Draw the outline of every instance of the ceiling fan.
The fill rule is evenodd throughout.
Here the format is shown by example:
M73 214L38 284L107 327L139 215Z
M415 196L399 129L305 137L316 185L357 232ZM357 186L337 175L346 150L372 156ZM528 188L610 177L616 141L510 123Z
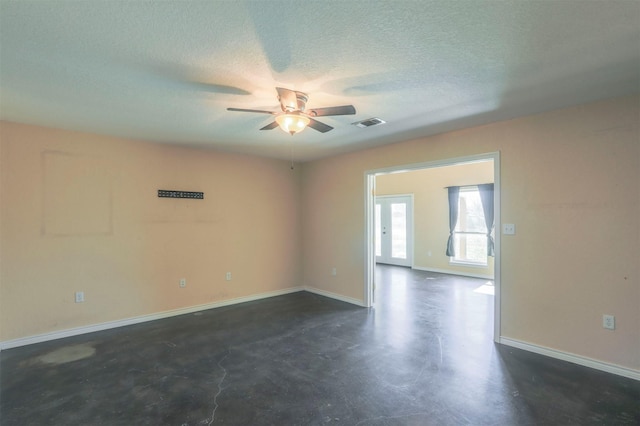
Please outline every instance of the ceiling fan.
M292 135L301 131L307 126L323 133L330 131L333 127L318 121L313 117L347 115L354 115L356 111L353 105L349 105L309 109L305 111L308 99L308 95L305 93L284 88L276 87L282 112L250 109L232 108L227 108L228 111L248 112L268 114L276 116L274 121L259 130L270 130L279 127Z

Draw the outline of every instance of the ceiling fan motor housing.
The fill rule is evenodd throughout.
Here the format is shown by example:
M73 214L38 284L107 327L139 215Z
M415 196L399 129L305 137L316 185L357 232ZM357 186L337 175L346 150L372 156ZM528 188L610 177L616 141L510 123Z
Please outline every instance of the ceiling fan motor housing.
M308 100L308 96L306 93L295 91L295 97L296 103L295 105L287 103L287 99L282 99L282 96L278 95L278 99L281 104L282 110L287 113L298 111L301 112L305 112L306 104Z
M300 92L296 92L296 97L299 111L304 112L306 107L306 104L308 100L308 95L304 93Z

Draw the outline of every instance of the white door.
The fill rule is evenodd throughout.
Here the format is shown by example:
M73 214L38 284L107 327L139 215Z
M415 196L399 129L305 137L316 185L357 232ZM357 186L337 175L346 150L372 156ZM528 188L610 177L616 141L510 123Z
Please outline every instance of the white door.
M403 266L412 266L412 249L413 225L412 214L413 210L412 195L406 196L377 196L375 203L375 244L376 262L381 263Z

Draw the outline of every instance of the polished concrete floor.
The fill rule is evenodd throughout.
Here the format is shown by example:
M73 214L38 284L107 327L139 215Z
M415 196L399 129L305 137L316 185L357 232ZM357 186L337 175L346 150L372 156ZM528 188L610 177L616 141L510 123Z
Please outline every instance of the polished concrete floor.
M492 297L479 291L486 280L470 279L379 265L376 307L368 310L305 292L9 350L0 353L0 425L327 425L527 425L640 424L640 382L492 343Z

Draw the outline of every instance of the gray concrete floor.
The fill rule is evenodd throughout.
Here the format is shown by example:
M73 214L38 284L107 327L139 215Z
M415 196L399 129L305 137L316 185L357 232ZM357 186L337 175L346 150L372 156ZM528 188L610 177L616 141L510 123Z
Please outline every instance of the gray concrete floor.
M4 351L0 355L0 425L241 425L525 425L640 424L640 382L492 343L493 297L474 291L487 280L470 279L380 265L376 306L369 310L308 293L299 293Z

